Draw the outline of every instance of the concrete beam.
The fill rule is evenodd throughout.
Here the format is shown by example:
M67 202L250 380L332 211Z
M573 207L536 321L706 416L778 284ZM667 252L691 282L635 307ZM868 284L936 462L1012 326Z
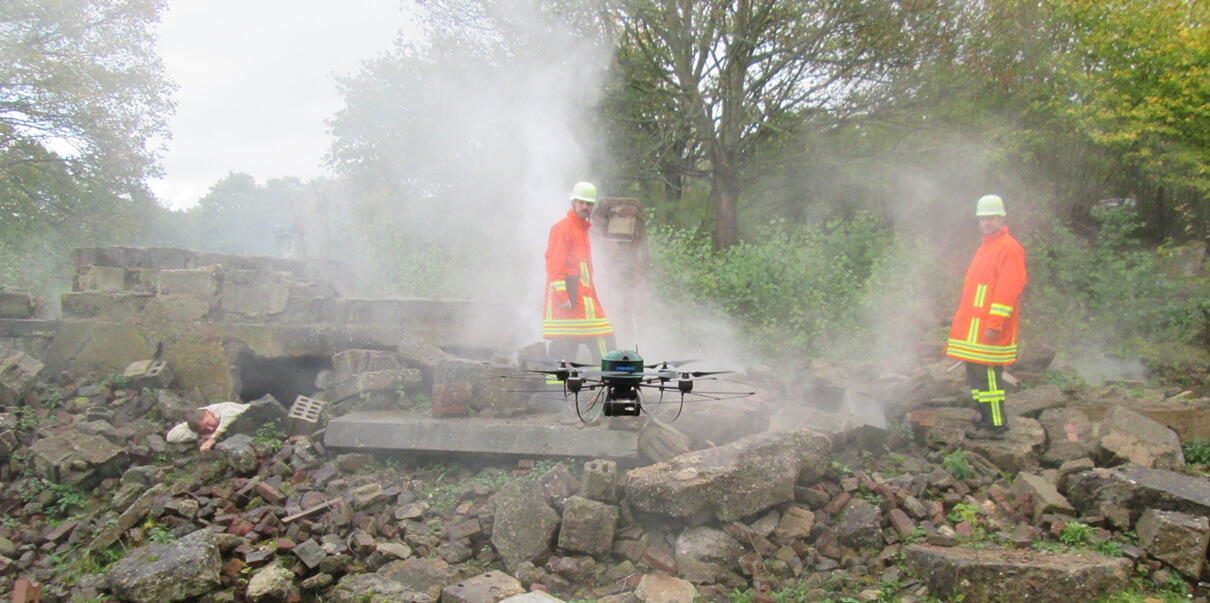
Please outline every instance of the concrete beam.
M325 430L324 444L329 447L338 448L533 455L625 459L637 459L638 431L612 430L602 426L587 427L580 424L562 424L551 418L528 417L513 419L481 418L439 418L408 413L364 412L346 415L330 420Z

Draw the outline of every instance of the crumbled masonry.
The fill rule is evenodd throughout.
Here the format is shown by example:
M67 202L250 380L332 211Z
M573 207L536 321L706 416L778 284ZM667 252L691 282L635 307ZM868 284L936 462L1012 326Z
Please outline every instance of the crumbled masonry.
M0 518L0 591L31 601L478 601L545 602L734 601L738 592L755 601L1083 601L1147 583L1205 602L1210 482L1203 468L1188 467L1180 444L1210 436L1209 401L1178 390L1149 390L1142 384L1063 389L1020 371L1021 386L1008 394L1009 434L1005 440L969 441L962 434L976 413L964 404L963 383L939 357L896 372L870 365L813 360L787 371L753 371L743 376L760 390L756 397L689 407L674 424L619 417L594 428L567 422L582 440L622 435L634 444L626 456L467 453L442 456L331 444L332 419L371 412L457 426L479 420L558 424L567 406L505 396L484 386L482 377L508 371L506 364L459 356L463 349L402 321L388 334L395 343L368 345L351 323L274 323L273 313L228 315L226 268L196 267L200 254L111 249L89 251L90 266L124 270L82 270L93 312L64 319L60 327L16 324L40 319L8 317L0 380ZM308 380L248 397L253 405L211 452L199 452L196 443L169 444L163 437L187 409L238 396L259 366L281 368L292 353L309 358ZM207 309L194 327L170 332L159 322L167 307ZM130 292L158 269L213 272L168 276L171 291ZM263 308L288 308L300 300L291 284L284 295L267 294ZM79 368L103 358L102 333L112 334L114 367ZM208 330L228 339L212 348L199 333ZM316 308L338 298L312 295L304 306ZM121 310L138 293L140 313ZM172 335L147 345L152 331ZM233 255L223 266L252 264ZM182 268L155 264L173 257ZM272 382L273 370L254 377Z

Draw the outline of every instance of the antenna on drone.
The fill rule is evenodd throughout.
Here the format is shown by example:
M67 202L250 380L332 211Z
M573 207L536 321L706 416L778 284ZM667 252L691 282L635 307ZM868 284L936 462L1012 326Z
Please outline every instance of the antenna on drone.
M632 327L635 339L634 350L637 353L639 353L638 339L637 320L637 314L632 311Z

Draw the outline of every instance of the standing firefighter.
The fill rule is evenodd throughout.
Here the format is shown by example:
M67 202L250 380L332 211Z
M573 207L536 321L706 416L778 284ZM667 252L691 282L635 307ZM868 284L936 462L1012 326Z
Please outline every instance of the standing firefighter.
M589 236L589 218L597 198L596 186L581 181L574 186L570 198L571 208L564 218L551 227L546 254L546 286L543 337L550 340L549 355L554 358L574 361L580 344L585 344L594 360L598 360L613 347L613 329L598 299L595 287Z
M994 195L986 195L978 200L976 213L983 239L966 274L960 304L953 320L946 351L948 357L966 362L967 380L980 417L975 426L966 430L967 437L974 439L1002 439L1008 429L1004 409L1005 391L1002 384L1003 367L1016 361L1021 296L1027 281L1024 249L1009 233L1005 221L1006 214L1002 199Z

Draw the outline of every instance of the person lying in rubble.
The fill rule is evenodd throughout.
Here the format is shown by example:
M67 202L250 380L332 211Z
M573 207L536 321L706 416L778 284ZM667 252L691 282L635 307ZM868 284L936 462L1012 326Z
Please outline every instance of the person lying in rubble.
M248 409L249 405L238 402L221 402L184 412L185 422L176 425L167 434L165 438L167 442L175 443L199 440L199 451L207 451L212 449L218 439L222 436L233 421Z

